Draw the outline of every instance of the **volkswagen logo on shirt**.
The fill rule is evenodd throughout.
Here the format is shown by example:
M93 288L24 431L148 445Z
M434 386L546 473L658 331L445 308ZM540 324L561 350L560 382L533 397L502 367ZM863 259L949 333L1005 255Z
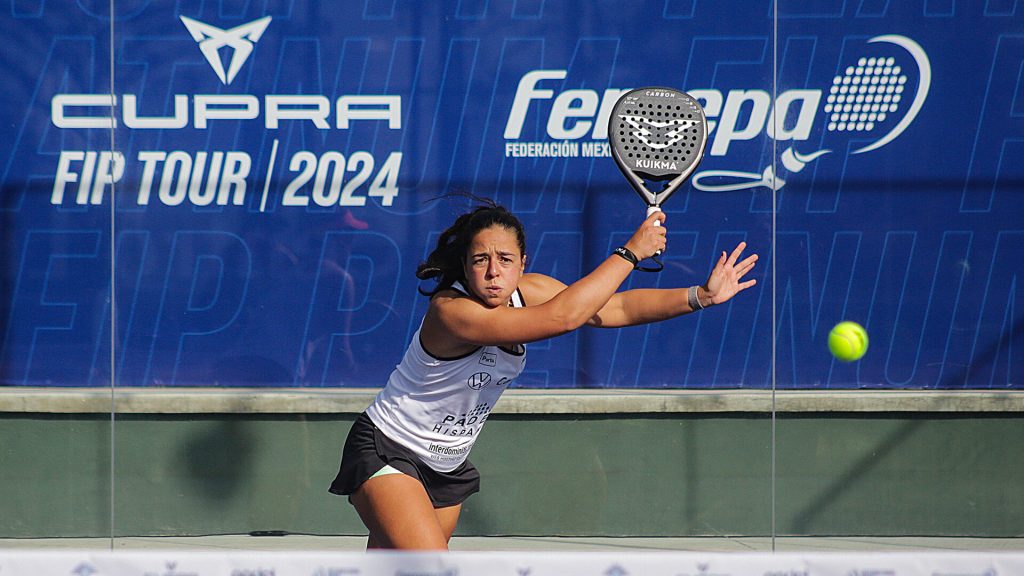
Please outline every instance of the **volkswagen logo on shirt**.
M490 382L492 378L490 374L485 372L481 372L474 374L467 380L468 387L474 390L479 390L486 386Z

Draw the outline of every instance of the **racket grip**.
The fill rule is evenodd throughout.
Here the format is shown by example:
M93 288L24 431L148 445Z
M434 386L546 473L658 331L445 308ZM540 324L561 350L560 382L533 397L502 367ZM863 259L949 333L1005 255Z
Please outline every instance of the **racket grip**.
M653 214L657 212L660 212L661 210L659 206L649 206L646 213L646 217L648 217L648 218ZM660 222L655 222L655 226L660 226Z
M649 206L647 210L647 217L649 217L656 212L660 212L661 210L659 206ZM659 249L653 256L659 256L663 253ZM660 222L655 220L654 226L660 226Z

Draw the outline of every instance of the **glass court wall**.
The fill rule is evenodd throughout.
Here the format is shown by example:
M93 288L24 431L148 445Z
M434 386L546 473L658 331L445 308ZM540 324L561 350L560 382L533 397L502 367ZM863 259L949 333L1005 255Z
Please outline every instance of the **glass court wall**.
M1019 455L1019 315L1012 262L1020 255L1019 181L1012 160L1018 119L1012 63L1019 63L1013 5L973 8L947 3L656 2L624 6L530 2L457 2L429 6L369 1L340 7L308 2L155 2L13 3L2 21L25 45L3 49L11 97L5 102L3 415L4 538L126 537L261 533L362 534L364 529L344 499L327 494L345 435L412 342L427 303L412 272L451 221L472 205L463 192L503 203L522 219L527 229L527 269L570 283L598 265L637 228L646 208L608 157L606 121L617 95L637 86L681 87L701 100L712 129L702 165L688 184L664 204L670 241L660 274L632 273L623 289L678 288L703 283L718 256L743 241L761 258L751 274L759 283L724 305L662 323L618 329L589 328L528 346L528 367L499 404L437 422L450 433L479 433L476 422L489 421L472 455L483 476L483 491L465 504L458 534L669 536L1013 535ZM843 319L866 326L871 345L861 361L840 363L828 353L828 329ZM946 118L960 114L974 130L950 130ZM949 44L943 31L966 28L961 44Z
M778 190L776 241L776 374L780 396L777 432L776 512L779 535L977 536L1000 537L1020 535L1012 519L1020 514L1022 501L1011 487L1021 482L1019 396L1022 377L1017 272L1007 264L1021 256L1020 171L1018 157L1020 41L1012 33L1020 28L1020 7L1005 3L911 2L781 2L777 3L778 90L783 94L814 94L814 117L805 140L777 141L776 174L786 183ZM870 341L865 355L854 363L835 360L828 353L829 330L844 319L862 324Z
M109 536L113 523L112 350L110 328L113 261L109 239L115 224L109 182L117 171L111 131L97 127L108 122L109 113L90 113L80 121L98 128L62 131L51 121L51 94L89 94L93 103L107 101L111 90L110 27L100 16L78 14L72 22L52 9L44 18L42 3L8 3L1 21L9 41L2 50L5 97L3 101L3 183L0 198L0 233L4 247L0 261L0 376L4 407L0 420L0 482L5 494L2 505L2 537L66 536ZM61 167L76 166L76 176L61 175Z

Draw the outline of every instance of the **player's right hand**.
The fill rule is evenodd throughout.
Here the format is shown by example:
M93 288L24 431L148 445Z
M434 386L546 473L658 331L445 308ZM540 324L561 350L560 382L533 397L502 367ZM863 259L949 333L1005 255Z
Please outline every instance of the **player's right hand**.
M640 226L625 246L640 260L648 258L665 249L667 231L663 224L666 218L665 213L659 210L651 214Z

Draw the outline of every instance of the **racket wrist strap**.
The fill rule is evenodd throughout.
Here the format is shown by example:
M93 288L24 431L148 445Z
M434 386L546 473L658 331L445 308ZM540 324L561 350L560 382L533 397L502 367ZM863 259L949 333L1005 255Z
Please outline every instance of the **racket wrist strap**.
M651 256L650 260L654 262L656 266L643 266L638 264L636 267L637 270L644 272L659 272L663 270L664 266L660 259L655 256Z
M655 262L656 266L654 267L641 266L638 258L633 252L624 246L619 247L614 249L612 253L621 257L631 263L634 269L645 272L660 272L664 267L660 260L652 255L651 260Z
M637 269L639 264L639 260L635 254L630 250L624 246L620 246L615 248L612 253L619 256L628 261L633 265L634 269Z
M692 311L696 312L704 309L705 307L700 302L698 295L698 286L694 285L688 289L688 303Z

